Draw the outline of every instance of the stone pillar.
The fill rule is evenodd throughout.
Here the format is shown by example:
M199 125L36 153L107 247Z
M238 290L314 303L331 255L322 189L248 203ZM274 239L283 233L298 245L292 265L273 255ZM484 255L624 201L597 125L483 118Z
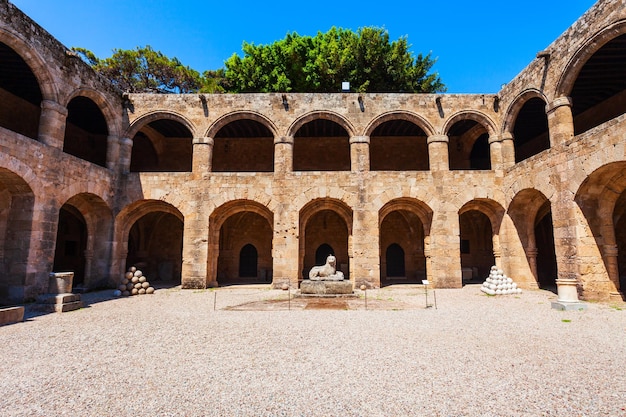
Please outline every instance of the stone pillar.
M191 204L190 212L184 215L183 248L183 256L181 276L181 287L185 289L192 289L205 288L208 286L217 286L213 279L209 281L208 274L209 232L209 216L202 208L207 205L203 201L203 193L194 193L195 197L195 204Z
M538 249L535 247L530 247L526 248L526 254L529 264L532 273L534 277L536 282L538 281L538 277L537 262Z
M118 166L119 162L120 150L120 141L118 137L110 134L107 138L107 148L106 167L111 170L115 171Z
M209 137L201 137L193 139L192 173L194 178L202 178L212 171L212 154L214 142L213 138Z
M574 310L585 309L586 305L578 300L578 284L580 277L580 272L578 262L578 237L577 230L578 224L575 204L572 193L564 189L559 194L553 204L552 216L553 216L554 239L558 273L558 277L556 280L558 297L557 301L552 303L552 307L556 309L567 310Z
M281 289L283 284L287 284L294 288L298 288L298 283L299 273L298 268L299 262L298 218L297 213L290 210L280 210L274 214L273 236L272 247L273 271L273 286Z
M502 169L506 169L512 167L515 163L515 156L514 139L511 133L506 132L501 135L501 143L502 165Z
M501 135L491 135L488 140L490 151L490 155L491 169L494 170L499 169L497 170L503 169L503 165L502 146L503 139Z
M294 136L283 136L274 139L274 172L277 174L284 174L293 171L293 152Z
M370 136L355 136L350 138L351 167L351 172L366 172L370 170L370 151L369 147L370 143Z
M623 301L622 293L623 289L620 286L620 281L618 259L618 246L614 244L605 244L603 247L603 253L607 267L607 271L609 278L612 282L612 286L614 287L615 291L611 291L609 295L611 301Z
M41 142L47 145L61 149L63 148L65 134L66 122L68 111L65 107L52 100L43 100L41 103L41 109L38 139Z
M120 174L126 174L130 172L133 141L128 138L120 138L119 143L119 154L117 164L117 169Z
M380 258L378 224L378 212L374 210L368 210L364 208L354 209L352 244L350 245L352 252L350 256L350 278L356 289L365 284L369 288L376 288L380 287Z
M430 135L427 140L429 157L430 171L449 171L449 160L448 147L449 139L447 135Z
M83 285L89 288L91 283L92 277L92 269L94 255L94 251L87 248L84 252L85 263L84 272L84 280Z
M574 128L572 110L572 100L568 97L560 97L555 99L552 103L546 105L546 111L548 120L550 141L550 146L553 147L564 143L574 137Z

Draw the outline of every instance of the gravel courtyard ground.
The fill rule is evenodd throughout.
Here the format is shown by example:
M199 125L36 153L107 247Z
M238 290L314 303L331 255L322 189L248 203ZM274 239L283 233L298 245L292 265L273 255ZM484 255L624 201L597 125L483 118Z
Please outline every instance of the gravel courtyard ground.
M38 315L28 311L26 322L0 327L0 416L583 416L626 416L626 305L588 302L586 311L558 311L550 308L555 295L545 291L527 291L519 296L487 297L473 284L457 290L436 290L437 307L425 308L425 293L422 287L395 287L367 291L367 311L363 294L355 299L324 302L299 298L287 302L288 292L260 287L234 287L200 291L164 288L151 295L112 299L110 291L82 295L87 307L74 312ZM431 291L428 303L435 302Z

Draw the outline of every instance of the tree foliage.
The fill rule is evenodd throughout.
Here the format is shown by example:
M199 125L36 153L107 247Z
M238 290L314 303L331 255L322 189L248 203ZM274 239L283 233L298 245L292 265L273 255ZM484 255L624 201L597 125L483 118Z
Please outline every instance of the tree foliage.
M73 48L89 65L123 91L134 93L149 92L165 93L270 92L339 92L343 81L349 81L354 90L361 92L400 92L423 93L442 92L446 90L437 73L429 73L436 61L430 54L414 56L405 36L391 42L387 31L381 28L365 27L355 32L334 27L325 33L318 32L314 37L288 33L285 38L268 45L255 45L244 41L243 48L244 56L233 55L224 63L226 67L201 73L184 65L176 58L170 58L148 46L128 50L114 49L111 58L99 59L89 50L82 48Z
M201 91L206 92L213 92L220 89L214 79L220 75L220 71L207 72L203 77L199 72L184 65L176 58L169 58L159 51L154 50L149 46L128 50L114 49L111 58L99 59L89 50L82 48L73 48L89 65L123 91L134 93L150 92L163 93L188 93ZM223 78L223 70L220 77Z
M411 92L420 93L443 92L445 88L437 73L428 73L436 61L430 54L414 56L410 51L406 36L390 43L388 32L382 28L364 27L355 32L334 27L325 33L318 32L315 37L301 36L296 33L288 33L285 38L268 45L256 45L244 42L243 46L244 58L235 54L227 60L225 76L231 91L236 92L338 92L343 81L349 81L358 92Z

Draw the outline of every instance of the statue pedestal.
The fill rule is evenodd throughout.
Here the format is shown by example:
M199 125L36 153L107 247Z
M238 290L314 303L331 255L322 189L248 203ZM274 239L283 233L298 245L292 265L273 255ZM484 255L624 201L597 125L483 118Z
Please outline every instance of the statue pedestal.
M300 287L300 293L303 295L345 295L353 293L353 286L352 282L348 280L336 281L321 281L302 280Z

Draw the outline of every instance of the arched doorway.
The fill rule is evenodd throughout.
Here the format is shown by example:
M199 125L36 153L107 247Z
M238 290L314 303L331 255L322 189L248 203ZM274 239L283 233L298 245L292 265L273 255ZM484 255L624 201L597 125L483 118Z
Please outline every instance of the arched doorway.
M623 295L626 291L626 192L622 192L616 203L613 216L614 220L615 238L616 238L618 258L619 288L618 289Z
M546 201L537 214L535 222L534 232L537 250L537 280L539 288L548 290L556 293L557 266L552 219L551 210L549 201Z
M106 121L99 107L90 98L79 96L72 99L67 106L68 114L67 118L63 148L64 152L101 166L106 166L107 146L108 129Z
M309 272L313 266L322 265L326 262L326 258L331 251L336 259L337 270L343 272L345 279L350 279L350 237L352 233L352 211L342 201L324 198L314 200L305 205L300 211L299 267L300 275L298 280L307 279Z
M461 263L463 283L478 283L483 281L488 276L491 266L495 265L495 260L493 248L493 232L491 222L488 216L477 210L473 209L461 213L459 217L460 225L460 241Z
M73 206L66 204L60 208L59 216L53 271L58 272L74 272L73 286L78 288L82 287L85 281L85 251L87 247L87 229L85 220L81 213Z
M517 163L529 158L545 150L550 148L550 143L547 116L545 110L546 104L544 100L538 97L533 97L526 101L518 113L514 123L513 133L515 153L515 162Z
M192 168L193 140L191 130L180 121L165 114L160 118L151 121L142 126L133 137L133 143L130 168L130 172L191 172Z
M401 278L405 278L406 274L405 261L405 255L404 251L400 245L396 243L394 243L388 246L385 254L386 266L385 270L387 279Z
M258 213L251 211L239 211L229 216L223 223L220 229L219 240L219 253L217 261L217 280L220 285L261 284L268 284L272 282L272 270L273 266L272 255L272 228L267 218Z
M296 132L294 136L293 155L293 171L349 171L351 167L349 136L348 132L340 125L335 121L327 119L316 119L302 125Z
M180 284L181 278L183 230L183 220L174 214L161 211L151 211L142 216L131 226L128 238L128 254L125 267L135 266L141 270L151 284L170 285Z

